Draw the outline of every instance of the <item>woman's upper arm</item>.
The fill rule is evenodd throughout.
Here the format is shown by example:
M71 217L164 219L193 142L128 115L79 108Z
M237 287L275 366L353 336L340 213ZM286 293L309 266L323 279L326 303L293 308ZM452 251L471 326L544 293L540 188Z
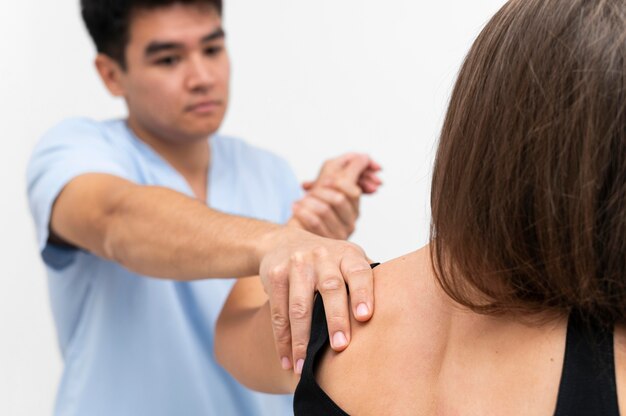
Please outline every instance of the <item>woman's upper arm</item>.
M268 393L281 394L290 393L294 391L298 381L297 376L290 370L283 370L281 366L275 347L271 324L271 318L268 300L259 277L239 279L233 288L224 306L217 323L215 342L215 353L217 361L236 379L248 388Z

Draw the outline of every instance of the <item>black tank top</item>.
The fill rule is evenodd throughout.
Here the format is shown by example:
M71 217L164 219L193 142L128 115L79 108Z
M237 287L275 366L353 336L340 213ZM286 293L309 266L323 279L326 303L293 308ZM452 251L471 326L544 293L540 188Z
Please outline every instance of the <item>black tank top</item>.
M616 388L613 343L613 333L593 324L586 323L577 312L569 316L564 361L556 408L554 416L619 416L618 402ZM321 297L317 295L314 307L310 341L300 381L296 389L294 399L294 416L348 416L345 412L323 391L314 378L315 370L323 352L330 346L324 307Z

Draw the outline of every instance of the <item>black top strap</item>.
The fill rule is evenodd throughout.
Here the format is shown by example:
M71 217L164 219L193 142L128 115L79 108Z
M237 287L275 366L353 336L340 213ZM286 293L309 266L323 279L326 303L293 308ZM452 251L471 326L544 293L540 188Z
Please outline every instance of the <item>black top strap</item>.
M332 400L321 388L317 383L315 379L315 369L321 355L329 344L329 336L325 312L321 295L317 295L315 299L312 320L310 339L300 381L296 389L294 396L294 414L297 416L349 416L339 407ZM379 263L375 263L370 266L373 268L379 265Z
M310 340L300 380L295 391L294 398L294 415L299 416L335 416L347 416L347 414L333 402L331 398L326 394L316 382L314 371L321 357L321 355L329 344L329 337L322 297L318 295L315 300L312 322L312 328Z
M554 416L619 416L619 410L616 386L614 358L613 335L612 328L604 328L594 322L584 319L579 312L575 311L570 314L568 322L565 355L556 408Z

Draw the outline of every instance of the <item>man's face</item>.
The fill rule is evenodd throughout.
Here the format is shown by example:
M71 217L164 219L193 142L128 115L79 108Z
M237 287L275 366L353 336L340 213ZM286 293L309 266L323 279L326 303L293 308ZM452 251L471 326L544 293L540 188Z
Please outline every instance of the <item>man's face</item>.
M229 89L230 64L226 50L220 16L212 7L179 4L135 13L132 18L129 33L129 40L126 50L126 70L122 72L120 80L129 111L129 121L133 127L162 140L182 142L204 139L218 129L224 117L228 101Z

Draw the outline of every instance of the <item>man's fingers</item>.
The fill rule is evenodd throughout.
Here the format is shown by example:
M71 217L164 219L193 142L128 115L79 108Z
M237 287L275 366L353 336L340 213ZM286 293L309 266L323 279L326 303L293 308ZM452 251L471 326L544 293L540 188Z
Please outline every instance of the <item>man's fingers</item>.
M382 170L382 166L379 163L372 159L370 159L370 162L368 166L368 169L373 171L376 172Z
M378 175L379 174L375 171L367 169L361 176L360 179L365 179L374 183L378 185L382 185L382 181Z
M300 372L309 337L313 290L318 291L323 300L332 348L337 352L347 348L351 338L350 325L350 315L351 311L359 321L369 320L374 310L373 289L373 279L367 258L359 247L348 242L321 238L296 227L281 227L266 240L260 242L263 255L260 267L260 275L270 299L270 309L277 351L284 368L291 368L294 364ZM348 298L346 281L354 292L354 299L351 307ZM289 307L289 298L293 306Z
M322 258L317 262L317 289L322 297L326 316L331 346L334 351L341 351L345 349L349 343L350 339L350 324L348 298L346 286L340 270L334 262L330 262Z
M305 192L319 186L330 186L340 177L347 176L347 180L355 183L359 180L359 176L370 172L374 174L381 170L381 166L375 161L365 154L353 153L348 153L327 161L323 165L316 180L304 182L302 186ZM374 178L374 183L378 180Z
M374 292L373 271L370 266L363 257L350 256L343 259L341 265L341 271L349 288L351 306L353 314L358 321L364 322L371 318L374 308Z
M316 182L314 181L304 181L302 184L302 189L306 191L308 191L312 189L316 184Z
M293 215L304 227L308 231L323 237L335 238L334 229L330 229L325 221L320 214L316 213L314 208L315 202L311 202L312 197L305 198L293 204Z
M371 194L375 192L382 183L382 180L379 178L378 173L381 169L377 163L370 159L370 163L367 168L363 171L358 179L358 184L364 193Z
M354 230L354 225L358 216L358 212L354 207L346 195L334 189L326 187L320 187L314 189L309 192L310 195L330 205L333 209L350 235Z
M363 193L368 194L372 194L376 192L382 183L380 179L376 177L363 176L359 178L358 185L361 189Z
M357 153L347 153L341 156L325 161L318 175L318 179L325 178L323 177L333 176L341 171L350 161L359 156Z
M292 261L290 277L289 302L289 316L291 328L292 349L294 368L296 374L301 374L310 335L313 301L315 285L315 272L312 262L305 262L303 258L297 258Z
M358 154L349 160L346 164L342 172L341 176L347 181L354 183L356 183L363 172L367 170L371 160L367 155L363 154Z
M274 267L268 271L267 276L269 287L268 295L270 304L270 312L273 331L277 353L280 358L282 368L286 370L292 368L293 364L291 359L292 355L291 347L292 341L289 318L289 288L288 269L285 267Z
M359 206L360 204L360 198L364 192L362 190L356 182L351 181L344 177L343 177L333 183L332 189L340 192L345 195L353 210L358 217L360 210Z
M297 203L304 207L317 216L329 232L331 237L338 239L343 239L347 238L347 233L339 215L330 203L318 198L310 193Z

